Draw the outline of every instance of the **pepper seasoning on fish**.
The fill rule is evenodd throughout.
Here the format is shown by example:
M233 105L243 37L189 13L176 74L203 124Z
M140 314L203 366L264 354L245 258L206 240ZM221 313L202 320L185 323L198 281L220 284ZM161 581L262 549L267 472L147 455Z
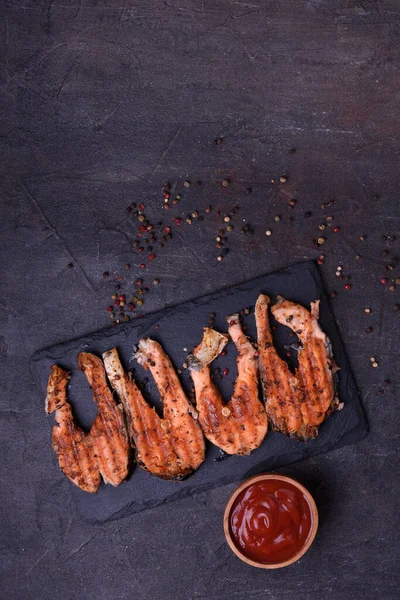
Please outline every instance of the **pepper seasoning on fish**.
M199 415L199 420L206 438L228 454L247 455L260 446L267 432L268 424L266 413L263 405L258 396L258 366L257 353L248 339L244 334L239 321L239 315L235 314L227 317L229 334L236 346L239 354L237 360L238 375L235 384L234 392L229 402L225 403L219 390L211 377L210 364L222 351L228 340L228 336L221 334L210 328L205 328L202 341L193 351L187 360L191 375L194 384L196 397L196 405Z

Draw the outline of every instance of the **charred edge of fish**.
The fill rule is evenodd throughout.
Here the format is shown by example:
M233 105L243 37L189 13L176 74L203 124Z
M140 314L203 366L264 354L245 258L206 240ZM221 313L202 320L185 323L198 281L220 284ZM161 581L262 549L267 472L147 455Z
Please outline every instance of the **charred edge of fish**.
M201 370L203 366L200 360L193 355L193 353L192 353L187 356L186 361L189 370L197 371Z

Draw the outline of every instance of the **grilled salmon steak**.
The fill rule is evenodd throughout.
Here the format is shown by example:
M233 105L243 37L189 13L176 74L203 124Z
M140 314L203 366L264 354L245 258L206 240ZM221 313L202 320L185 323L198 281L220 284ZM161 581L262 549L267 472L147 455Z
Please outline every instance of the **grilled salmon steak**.
M98 468L105 482L117 486L125 479L128 473L129 449L129 443L122 406L116 404L107 383L104 366L101 360L93 354L81 352L78 356L78 366L85 375L93 392L93 397L98 409L98 413L92 424L89 435L93 450L93 455L97 462Z
M258 338L260 374L265 404L268 418L273 428L291 437L305 441L317 436L320 425L329 414L339 406L339 401L335 394L333 374L337 369L332 357L330 341L322 331L318 323L319 313L319 301L311 303L311 312L297 304L278 296L276 304L272 307L271 312L280 324L290 327L299 337L301 344L298 354L299 365L294 374L290 370L286 362L279 357L273 345L268 316L269 297L261 294L257 301L255 312Z
M202 341L188 358L188 364L195 388L196 400L196 405L199 415L199 420L206 438L225 452L229 454L247 455L260 446L267 432L268 424L266 413L258 395L258 363L256 351L242 330L238 315L233 315L227 318L229 327L228 331L237 348L239 354L237 360L238 377L235 383L234 392L229 402L225 404L220 392L211 377L210 364L222 350L227 342L227 337L209 328L205 328Z
M67 400L67 384L70 377L68 373L56 365L53 364L48 382L45 409L47 414L55 413L56 424L52 431L52 447L57 457L62 472L76 485L86 492L96 492L101 482L100 472L94 454L90 436L75 424L71 407Z
M124 407L127 420L127 427L131 445L134 450L137 464L151 473L165 479L178 479L190 474L192 466L184 466L174 449L173 440L167 422L158 415L147 403L132 376L124 371L116 347L102 354L108 378L112 387L117 393Z
M201 465L205 457L205 444L203 434L197 419L197 412L185 395L171 361L158 342L148 338L140 340L135 357L144 368L150 370L159 392L163 405L163 419L157 420L157 431L143 433L140 441L146 444L139 449L143 460L143 448L152 447L158 453L161 460L165 452L164 472L160 463L158 467L158 474L167 478L181 479L188 476ZM130 401L129 404L132 417L137 416L138 412L132 410L134 401ZM139 421L132 436L134 442L140 429ZM158 430L163 430L164 435L159 439ZM151 446L152 440L156 440L156 446ZM167 438L169 443L164 446L164 442ZM133 418L131 418L132 428L133 429ZM151 466L150 459L147 465ZM155 457L153 461L158 462Z

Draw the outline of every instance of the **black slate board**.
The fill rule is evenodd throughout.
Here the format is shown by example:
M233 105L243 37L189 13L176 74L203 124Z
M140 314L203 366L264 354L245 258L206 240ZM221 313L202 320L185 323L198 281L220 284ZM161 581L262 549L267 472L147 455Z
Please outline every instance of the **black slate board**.
M77 369L76 355L83 350L99 355L106 350L116 346L126 369L133 368L136 380L145 384L144 394L148 401L158 406L158 395L151 376L132 360L133 349L141 337L148 336L160 341L178 369L188 353L183 348L190 350L201 340L202 329L208 322L210 313L216 313L215 328L226 332L225 316L254 305L260 291L269 294L272 300L279 294L308 307L311 300L321 299L320 323L331 340L335 359L341 369L339 375L339 396L344 405L343 409L332 414L321 427L319 437L307 443L290 440L281 434L270 431L261 447L247 457L231 457L219 461L220 450L208 443L206 459L200 469L184 482L166 482L135 467L129 480L116 488L102 484L97 494L92 495L82 491L71 483L72 494L80 515L90 522L102 522L123 517L197 492L216 487L294 462L362 439L368 431L367 424L347 358L334 321L317 267L310 261L250 281L192 301L154 313L115 328L109 328L35 353L30 361L43 402L43 415L45 391L51 365L55 363L73 372L69 388L69 397L76 416L82 426L88 428L96 412L85 377ZM229 368L229 375L217 383L227 399L231 394L236 372L235 366L236 352L232 342L227 347L227 355L216 360L212 367ZM289 329L279 325L273 334L279 351L284 354L284 345L293 343L294 338L289 336ZM242 318L251 339L256 340L254 314ZM188 391L191 386L190 374L186 371L182 375L183 386ZM295 359L288 359L291 364L295 365Z

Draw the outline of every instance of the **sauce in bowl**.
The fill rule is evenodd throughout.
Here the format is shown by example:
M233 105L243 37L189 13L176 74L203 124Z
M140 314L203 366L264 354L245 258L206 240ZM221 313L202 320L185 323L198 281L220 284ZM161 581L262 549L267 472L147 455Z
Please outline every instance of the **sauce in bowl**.
M249 482L247 486L233 499L229 514L229 531L231 539L238 550L246 557L258 564L283 566L296 556L300 557L311 544L316 531L317 519L315 505L313 511L310 505L311 496L300 484L286 477L273 476L257 477L254 483Z

